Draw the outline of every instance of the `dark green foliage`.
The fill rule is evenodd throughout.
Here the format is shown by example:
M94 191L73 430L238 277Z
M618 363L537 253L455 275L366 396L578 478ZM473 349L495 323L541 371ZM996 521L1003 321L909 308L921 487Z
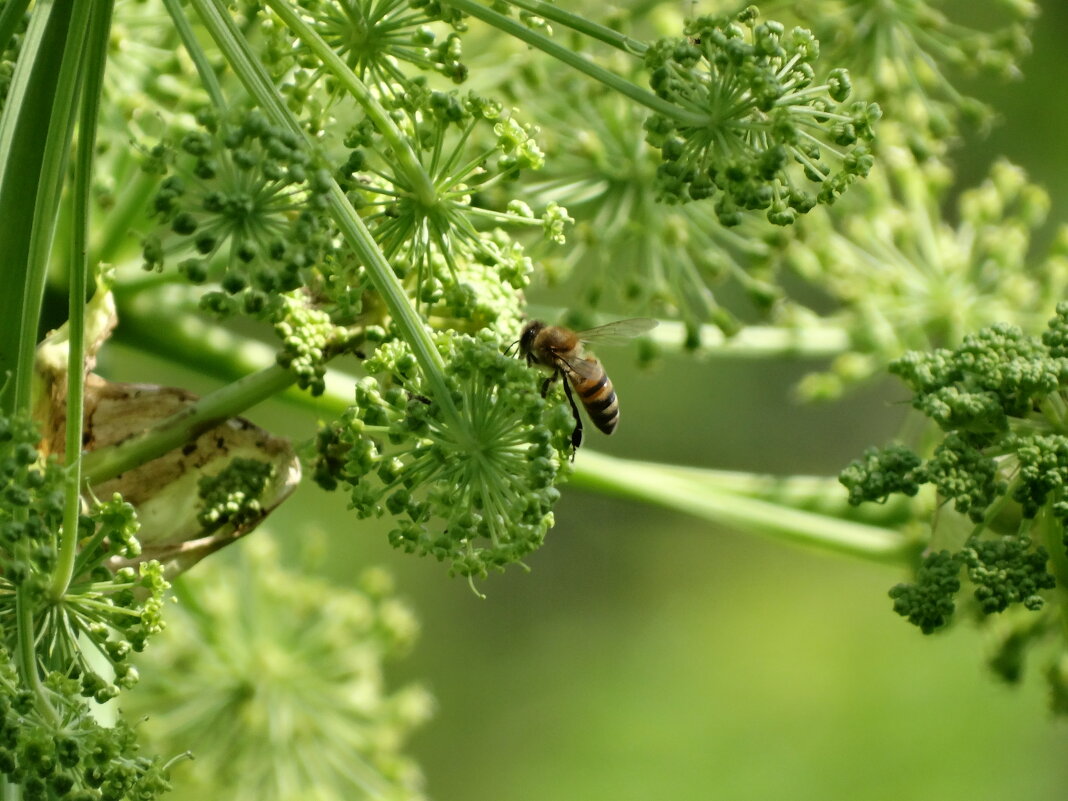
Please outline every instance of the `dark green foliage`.
M1068 578L1068 552L1065 545L1065 523L1068 519L1068 435L1065 431L1068 379L1068 304L1061 302L1042 337L1027 336L1017 327L998 324L965 337L959 348L907 353L890 366L914 391L912 405L935 423L941 437L926 460L905 455L898 460L876 458L878 451L869 451L841 475L853 498L883 500L876 490L883 488L914 495L918 484L932 484L942 498L974 526L960 550L940 550L924 559L912 584L899 584L890 591L895 610L928 633L949 624L961 587L960 572L965 572L977 612L984 617L1015 609L988 664L1007 681L1018 681L1028 652L1059 627L1046 594ZM1062 671L1055 662L1048 672L1055 711L1068 709ZM950 520L938 520L938 526L954 527ZM945 543L953 534L936 534ZM864 473L865 464L878 480Z

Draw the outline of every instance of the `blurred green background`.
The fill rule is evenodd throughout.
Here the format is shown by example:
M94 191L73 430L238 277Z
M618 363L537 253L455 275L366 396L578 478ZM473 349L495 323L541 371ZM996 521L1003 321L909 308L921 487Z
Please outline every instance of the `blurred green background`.
M984 670L982 639L964 624L945 635L924 637L892 613L886 590L903 577L895 570L793 549L653 509L566 489L547 545L530 559L531 574L513 570L482 583L483 601L438 565L392 552L381 531L348 515L344 498L307 485L268 521L280 541L296 542L314 528L330 532L332 578L343 583L369 563L389 567L424 624L416 652L393 669L397 685L417 677L438 698L437 718L417 734L410 749L425 768L430 797L444 801L816 800L1065 799L1068 795L1068 722L1050 720L1041 677L1029 674L1023 688L1003 687ZM780 472L834 473L866 446L891 434L904 411L901 389L888 381L831 408L792 405L789 388L808 366L769 362L664 360L653 372L636 371L625 351L604 351L624 409L620 431L610 440L591 432L588 445L612 454L713 467ZM1060 1L1045 3L1023 83L974 88L1002 111L1004 122L991 136L971 142L957 154L963 187L980 180L999 153L1022 165L1054 194L1053 221L1068 220L1068 104L1063 73L1068 11ZM211 386L166 364L147 367L132 352L115 347L104 365L114 378L176 384L203 391ZM255 409L251 419L280 433L308 437L284 405Z

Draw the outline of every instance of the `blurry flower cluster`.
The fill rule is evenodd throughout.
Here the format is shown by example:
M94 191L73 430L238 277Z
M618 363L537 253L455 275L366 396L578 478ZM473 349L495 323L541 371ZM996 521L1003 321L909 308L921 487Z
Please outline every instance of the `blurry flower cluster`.
M347 588L308 575L312 565L287 565L269 537L263 531L244 543L235 562L214 558L176 584L177 603L167 635L141 661L146 677L128 704L128 711L150 715L142 728L148 740L165 751L191 750L195 759L176 768L175 800L224 797L233 801L289 801L296 797L328 801L362 799L421 800L421 772L401 750L411 731L429 717L434 703L425 690L416 685L390 690L383 675L385 664L408 651L418 631L410 609L395 597L391 577L380 569L368 568ZM306 540L303 561L313 559Z

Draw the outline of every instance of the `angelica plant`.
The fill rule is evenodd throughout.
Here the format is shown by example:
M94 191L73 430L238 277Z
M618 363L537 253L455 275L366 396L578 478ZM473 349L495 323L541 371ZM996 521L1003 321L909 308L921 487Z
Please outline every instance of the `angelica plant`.
M423 694L390 695L378 664L408 638L412 626L376 572L350 594L256 556L253 579L202 559L252 533L306 475L325 491L346 494L354 523L382 517L389 543L402 552L435 558L479 594L487 574L519 565L548 540L565 482L656 503L779 539L917 569L916 581L893 590L895 609L928 632L949 625L965 586L979 614L1055 614L1064 573L1064 309L1040 332L1066 287L1062 234L1044 255L1029 246L1050 205L1044 191L1003 161L947 215L952 169L941 159L976 110L939 66L960 66L956 41L980 62L1014 75L1031 5L1018 2L1005 33L964 30L917 0L887 4L883 17L845 0L834 19L804 2L794 10L809 27L750 7L722 7L670 25L643 6L605 20L537 0L294 0L52 4L8 0L0 5L0 234L14 279L0 298L0 620L1 773L28 798L149 799L182 782L177 757L197 747L214 777L233 798L255 786L272 797L419 797L419 781L399 742L428 709ZM940 435L868 452L842 476L771 480L744 474L615 460L572 447L573 405L509 349L529 315L528 294L561 282L570 304L551 313L582 328L604 315L662 318L644 358L661 347L750 356L835 357L830 369L802 381L801 395L829 400L889 369L903 377ZM150 736L159 756L141 756L136 731L99 705L124 696L139 675L132 656L164 637L164 595L177 577L180 621L209 642L174 645L141 663L151 675L137 708L166 714ZM117 383L92 371L113 337L223 382L201 398L181 387ZM257 681L284 707L306 750L267 759L257 739L219 725L221 710L242 706ZM240 415L272 396L301 409L295 444L256 427ZM259 654L310 630L317 636L305 658L258 670ZM38 332L56 297L67 296L67 323L41 341ZM291 676L340 673L357 663L342 689L290 682ZM1025 649L1020 636L1007 639L997 669L1012 675ZM912 30L911 47L893 59L865 44L896 40ZM915 532L935 509L941 521L926 540ZM322 718L297 714L309 688ZM1027 637L1054 639L1055 626L1029 624Z
M1065 435L1065 391L1068 386L1068 303L1061 302L1041 337L1027 335L1020 328L1001 323L966 336L957 348L907 353L889 366L913 391L912 405L936 425L941 435L923 443L926 459L900 444L872 450L841 473L841 479L850 491L850 502L883 501L894 492L915 496L925 484L937 489L939 524L934 530L914 582L897 585L890 592L895 610L928 634L950 624L963 586L972 589L969 601L983 617L1001 613L1016 604L1037 615L1060 616L1064 583L1068 580L1068 540L1065 529L1068 507L1064 499L1068 445ZM1013 662L1021 662L1029 649L1052 634L1052 628L1021 623L1029 631L1026 640L1013 640ZM1019 677L1003 656L993 661L1001 673Z

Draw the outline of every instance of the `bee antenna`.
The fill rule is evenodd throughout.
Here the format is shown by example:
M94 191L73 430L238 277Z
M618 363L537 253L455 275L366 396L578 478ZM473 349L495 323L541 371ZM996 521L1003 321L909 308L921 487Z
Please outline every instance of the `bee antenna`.
M512 351L518 347L521 340L517 340L507 347L504 352L504 355L511 356Z

